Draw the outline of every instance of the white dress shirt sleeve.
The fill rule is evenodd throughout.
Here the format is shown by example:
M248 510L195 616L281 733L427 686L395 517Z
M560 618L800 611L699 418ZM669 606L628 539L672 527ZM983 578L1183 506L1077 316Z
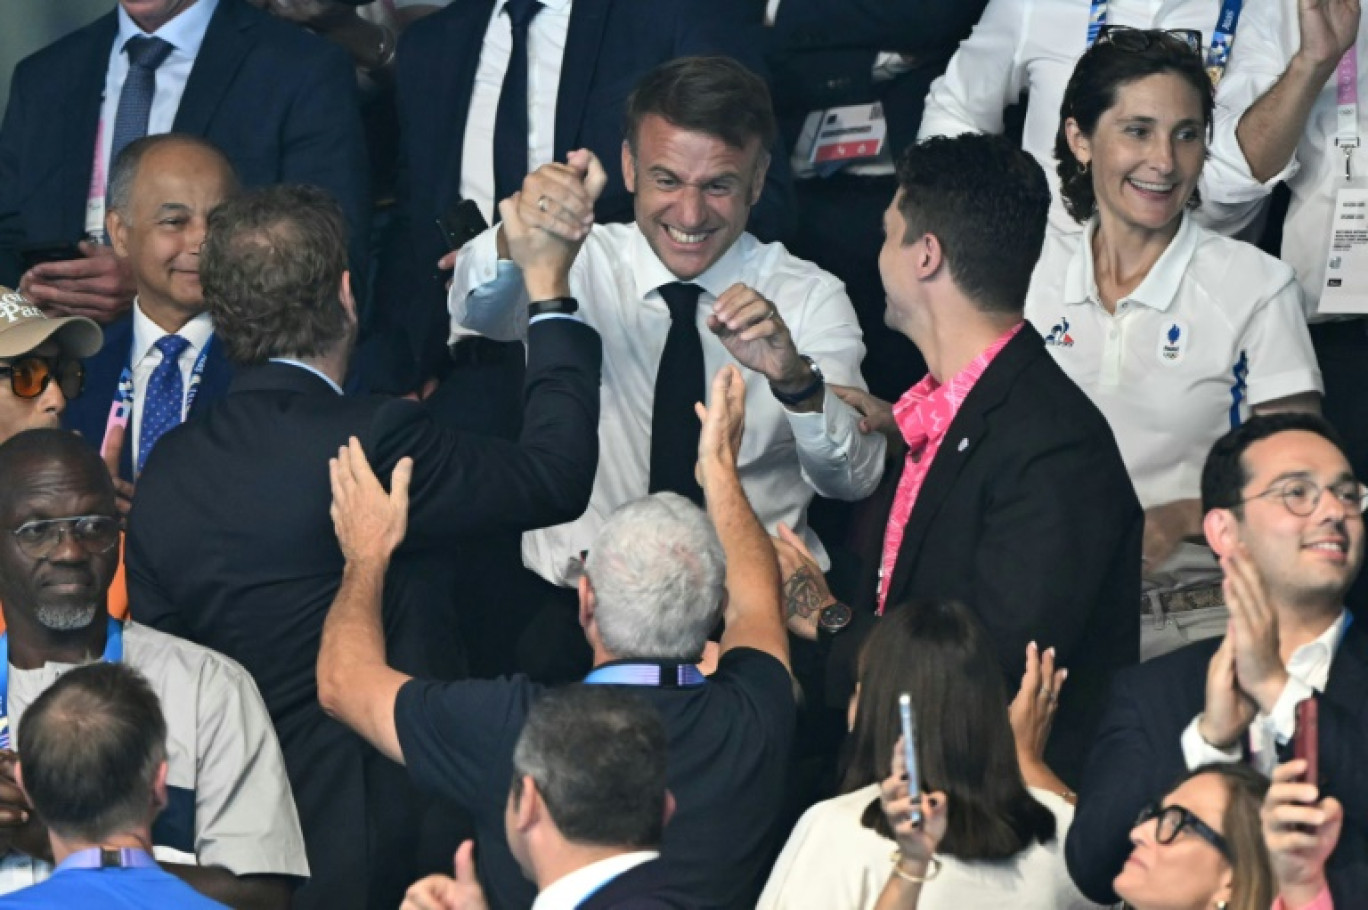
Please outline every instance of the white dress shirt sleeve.
M528 301L520 269L511 261L498 259L497 239L498 225L488 229L467 244L461 251L455 263L448 302L451 319L451 341L478 334L500 342L526 339Z
M1307 314L1301 288L1293 271L1279 260L1268 263L1283 275L1280 287L1273 275L1261 286L1277 288L1252 315L1241 344L1249 359L1248 395L1251 405L1257 406L1290 396L1310 392L1324 393L1323 382L1306 323Z
M1201 736L1198 727L1201 715L1197 715L1190 723L1181 735L1181 745L1186 765L1190 771L1207 764L1239 762L1242 758L1242 752L1238 743L1229 749L1220 749L1210 744Z
M954 136L967 132L998 134L1004 130L1004 110L1016 102L1025 86L1027 75L1020 50L1025 37L1025 17L1032 4L1029 0L990 0L981 18L969 37L962 42L950 62L945 73L933 82L926 99L918 139L939 135Z

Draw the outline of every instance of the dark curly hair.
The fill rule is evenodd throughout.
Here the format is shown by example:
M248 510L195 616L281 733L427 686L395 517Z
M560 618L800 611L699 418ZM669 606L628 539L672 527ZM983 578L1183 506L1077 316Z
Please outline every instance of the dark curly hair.
M1139 50L1100 39L1079 59L1064 93L1055 145L1056 169L1061 182L1061 194L1067 211L1079 223L1085 222L1097 211L1096 198L1091 175L1074 156L1067 139L1065 124L1071 117L1084 135L1092 137L1100 117L1116 103L1118 88L1152 75L1169 73L1177 76L1189 84L1199 96L1203 112L1203 123L1210 137L1214 112L1214 90L1200 56L1183 40L1160 30L1134 30L1148 40L1147 45ZM1201 203L1195 189L1187 204L1192 209Z
M206 304L228 359L238 366L256 365L276 356L312 357L324 354L351 331L351 321L339 299L340 283L348 267L346 227L341 208L329 193L311 186L278 185L251 190L224 202L210 214L206 241L200 256L200 277Z

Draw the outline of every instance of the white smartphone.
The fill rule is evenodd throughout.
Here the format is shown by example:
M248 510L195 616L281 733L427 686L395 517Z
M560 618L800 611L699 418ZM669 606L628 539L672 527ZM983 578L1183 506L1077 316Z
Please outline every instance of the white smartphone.
M919 778L916 757L915 722L909 693L902 693L899 697L899 710L902 732L904 754L909 797L913 803L908 817L914 826L919 826L922 821Z

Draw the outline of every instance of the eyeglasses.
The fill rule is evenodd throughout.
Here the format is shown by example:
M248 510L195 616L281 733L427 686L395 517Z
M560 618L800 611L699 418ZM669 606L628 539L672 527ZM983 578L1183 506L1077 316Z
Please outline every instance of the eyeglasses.
M1136 820L1136 827L1157 819L1155 837L1158 844L1169 845L1185 830L1189 830L1218 850L1228 861L1232 857L1227 840L1189 810L1179 805L1162 806L1157 803L1153 803L1143 808Z
M12 531L21 551L31 559L45 559L60 547L63 536L69 534L90 556L107 552L119 542L120 522L117 518L101 515L85 515L65 518L29 521Z
M1200 55L1201 51L1202 34L1199 30L1189 29L1139 29L1122 25L1106 24L1100 30L1096 43L1109 43L1124 51L1132 53L1140 53L1157 46L1177 50L1179 45L1190 51Z
M1268 488L1262 492L1240 500L1238 504L1243 504L1259 498L1279 497L1288 511L1295 516L1304 517L1311 515L1319 504L1323 492L1327 491L1343 506L1354 514L1361 515L1368 507L1368 490L1356 480L1347 480L1323 487L1308 479L1294 478Z
M50 383L55 379L64 396L69 400L78 397L83 389L84 377L84 368L81 360L35 356L27 356L18 359L7 365L0 365L0 376L9 375L11 391L17 397L23 399L35 399L44 393Z

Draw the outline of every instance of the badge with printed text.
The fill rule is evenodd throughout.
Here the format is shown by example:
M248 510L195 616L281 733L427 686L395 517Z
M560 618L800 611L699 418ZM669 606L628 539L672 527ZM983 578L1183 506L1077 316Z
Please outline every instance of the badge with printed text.
M1182 362L1186 354L1190 342L1189 329L1186 323L1180 320L1170 320L1163 323L1158 341L1158 358L1160 363L1166 366L1174 366Z
M1321 314L1368 314L1368 187L1363 180L1342 182L1335 198L1335 208L1326 253L1326 270L1317 312Z

